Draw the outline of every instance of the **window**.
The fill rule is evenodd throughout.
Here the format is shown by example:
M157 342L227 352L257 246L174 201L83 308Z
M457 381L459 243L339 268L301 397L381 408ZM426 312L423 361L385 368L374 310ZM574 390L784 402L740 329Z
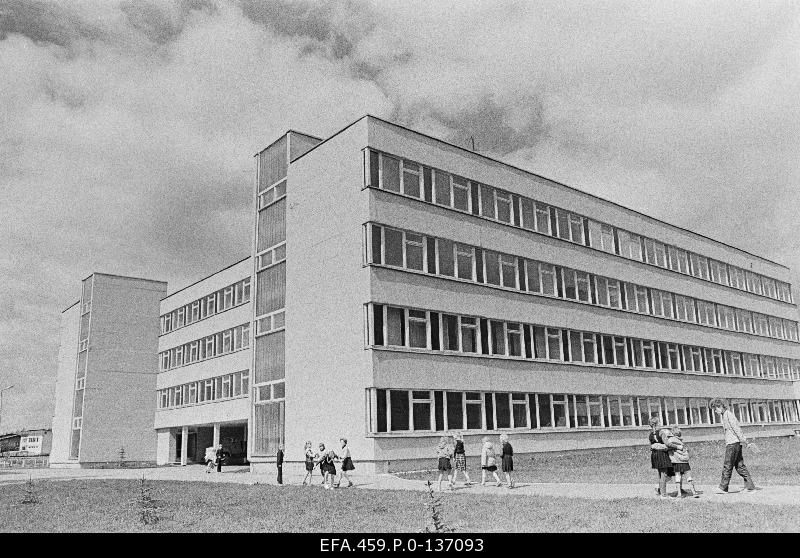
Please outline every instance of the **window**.
M788 320L784 320L784 327L786 334L787 338L793 341L798 341L798 323L793 321Z
M783 322L780 318L774 317L769 317L769 328L770 336L774 338L781 339L785 338L783 327Z
M699 347L689 346L682 346L685 370L696 372L703 372L702 353Z
M487 217L494 220L496 215L495 211L494 189L485 185L480 185L481 213L482 216Z
M697 300L698 318L698 322L701 324L717 327L717 323L715 307L713 303Z
M431 417L433 405L430 391L412 391L413 430L432 430L432 424Z
M739 309L735 310L737 325L737 330L749 333L754 333L754 328L752 316L751 312L745 310Z
M497 220L507 223L512 223L512 198L510 193L499 190L495 190Z
M603 224L592 220L588 220L588 224L590 244L591 247L610 253L615 253L613 229L610 225Z
M465 404L466 426L467 429L483 429L483 399L480 393L472 392L467 392L465 395Z
M473 247L456 243L456 251L457 277L463 279L474 280L475 255Z
M438 274L452 277L455 276L455 257L454 255L455 243L451 241L442 239L437 239L437 249L438 259L437 257L438 267L437 272Z
M597 303L602 306L621 309L622 308L621 289L620 282L616 280L597 276L595 281L596 285L596 291Z
M734 309L730 307L722 305L717 305L718 316L719 320L719 326L725 329L731 330L735 331L737 329L736 324L736 314Z
M726 264L709 258L709 263L710 277L712 281L721 284L726 285L730 284L729 283L728 273Z
M644 253L646 262L653 265L666 268L667 264L666 248L664 244L658 241L647 238L643 239L645 249Z
M510 356L522 356L522 328L521 324L515 323L506 324L507 341L506 345L507 349L507 354Z
M765 336L769 336L769 326L767 316L754 312L753 311L752 315L754 323L754 330L757 335Z
M422 271L424 264L424 249L423 236L406 232L404 233L405 241L405 268Z
M421 197L420 177L421 179L420 165L409 161L403 160L402 163L402 170L403 168L402 179L403 193L406 195L417 198Z
M689 274L689 264L687 252L681 249L669 245L667 248L670 269L685 274Z
M749 291L758 294L763 294L763 290L762 281L760 276L750 271L746 271L747 289Z
M585 242L583 220L581 216L570 213L569 216L570 236L570 240L575 243L584 244Z
M690 253L690 258L691 274L702 279L709 279L708 260L703 256L694 253Z
M728 266L729 273L730 285L735 288L742 290L747 290L747 286L745 272L743 269L733 266Z
M676 370L680 370L680 358L678 345L674 343L659 342L658 344L660 359L660 365L662 369Z
M469 353L477 353L479 350L479 337L477 329L477 322L476 318L471 318L460 316L461 348L462 352Z
M408 332L409 346L416 348L428 348L428 313L424 311L408 310Z
M564 292L565 298L585 302L590 302L589 288L590 282L588 273L567 269L563 269L562 273L564 285Z
M643 287L629 283L625 283L626 296L627 300L627 309L634 312L643 313L649 313L649 306L648 302L647 289Z
M461 211L468 212L470 211L469 193L469 187L467 183L467 180L453 175L452 185L453 197L453 208ZM477 199L476 201L473 203L477 203Z
M618 229L618 237L620 248L620 254L624 257L642 262L641 238L639 236L620 229Z
M404 431L409 430L410 409L409 406L409 392L404 390L389 390L390 400L390 431Z
M403 256L403 235L402 231L387 228L383 228L384 246L384 255L383 264L388 265L402 267L404 259Z
M742 376L743 374L742 360L741 353L729 351L724 351L725 363L726 370L727 374L731 375L735 375Z
M528 405L528 397L524 394L515 393L511 395L511 408L512 428L529 428L529 419L530 415Z

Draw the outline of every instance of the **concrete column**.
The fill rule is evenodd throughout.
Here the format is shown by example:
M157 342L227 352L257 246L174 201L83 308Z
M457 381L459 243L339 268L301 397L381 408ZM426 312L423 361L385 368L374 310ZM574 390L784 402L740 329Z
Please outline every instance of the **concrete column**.
M187 464L188 442L188 426L183 426L181 431L182 435L181 442L181 466L185 466Z
M213 446L216 447L220 444L220 424L216 422L213 426Z

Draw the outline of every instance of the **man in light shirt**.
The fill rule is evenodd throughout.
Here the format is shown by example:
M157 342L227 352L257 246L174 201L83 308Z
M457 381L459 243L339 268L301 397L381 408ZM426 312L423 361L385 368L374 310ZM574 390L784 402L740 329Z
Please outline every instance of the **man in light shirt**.
M745 492L751 492L756 490L752 478L743 461L742 445L750 446L733 412L728 409L726 404L722 399L714 398L709 405L715 414L721 415L725 436L726 448L721 481L717 493L727 493L734 466L739 475L745 480Z

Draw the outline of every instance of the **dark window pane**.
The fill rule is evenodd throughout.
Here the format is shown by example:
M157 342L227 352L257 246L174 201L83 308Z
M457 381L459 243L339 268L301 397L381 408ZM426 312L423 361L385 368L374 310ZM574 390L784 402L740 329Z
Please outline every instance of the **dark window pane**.
M382 188L388 190L400 193L400 165L399 160L384 155L382 158L383 162L383 179Z
M485 408L486 418L486 430L493 430L494 428L493 409L492 396L489 392L484 395Z
M376 412L377 432L387 432L387 422L386 390L378 389L376 392L377 403L376 404Z
M495 395L496 414L497 422L497 428L510 428L511 426L510 418L509 393L499 393Z
M435 417L435 430L440 431L444 431L444 412L443 391L435 391L434 394L434 403L435 407L434 411Z
M401 266L403 265L403 252L402 254L403 245L402 232L392 229L384 229L384 240L385 246L384 263L388 265Z
M376 225L372 225L372 258L371 263L375 263L379 264L382 263L381 244L381 240L382 228Z
M449 392L446 394L447 408L447 417L448 429L454 429L456 430L464 428L463 419L462 400L463 396L461 392Z
M409 430L409 400L407 391L390 390L391 431Z

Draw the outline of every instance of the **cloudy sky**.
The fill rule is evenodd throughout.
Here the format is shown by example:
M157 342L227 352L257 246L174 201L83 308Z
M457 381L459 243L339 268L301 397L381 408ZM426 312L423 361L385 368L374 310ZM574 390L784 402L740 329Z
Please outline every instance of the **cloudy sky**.
M796 231L800 150L800 2L780 2L466 1L411 2L367 1L72 1L0 0L0 297L7 304L0 316L0 386L17 385L5 397L1 430L50 425L61 311L80 297L80 280L95 271L168 280L171 292L249 254L253 153L289 128L325 137L368 112L462 145L473 135L481 152L800 269L800 240Z

